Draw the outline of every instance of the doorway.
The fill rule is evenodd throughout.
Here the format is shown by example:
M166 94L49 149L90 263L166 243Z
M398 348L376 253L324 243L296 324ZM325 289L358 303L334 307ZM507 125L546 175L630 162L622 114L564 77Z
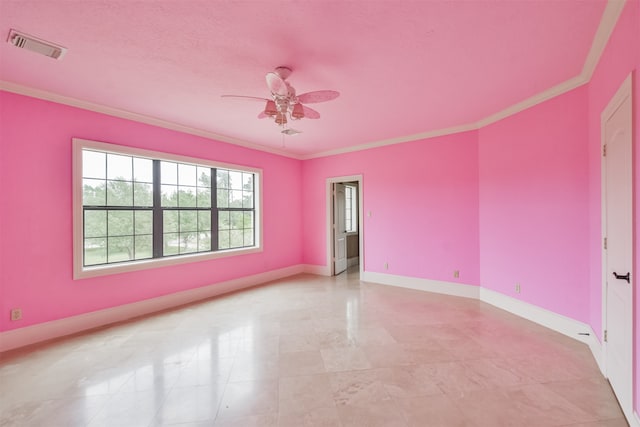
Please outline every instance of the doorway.
M602 263L603 276L602 280L603 318L603 362L605 373L628 419L632 417L632 375L633 311L632 291L634 279L633 268L633 224L632 119L632 78L630 74L613 97L601 115L602 169L602 230L603 240Z
M364 263L363 238L363 190L363 180L362 175L347 176L328 178L326 182L327 200L327 249L328 271L331 276L337 275L347 270L351 272L358 271L362 275Z

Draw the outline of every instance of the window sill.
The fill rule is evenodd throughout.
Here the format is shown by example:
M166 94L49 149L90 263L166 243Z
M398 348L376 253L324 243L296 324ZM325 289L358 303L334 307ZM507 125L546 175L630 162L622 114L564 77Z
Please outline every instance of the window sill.
M119 264L103 265L92 267L75 266L74 271L74 280L138 271L174 265L211 260L233 256L238 256L262 252L262 247L252 247L248 248L233 249L204 253L200 253L156 259L135 261Z

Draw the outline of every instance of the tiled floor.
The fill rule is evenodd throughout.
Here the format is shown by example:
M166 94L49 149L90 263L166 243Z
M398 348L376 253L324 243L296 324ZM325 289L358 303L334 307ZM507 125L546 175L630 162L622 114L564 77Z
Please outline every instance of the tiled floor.
M480 302L472 300L359 282L357 272L330 278L304 275L179 309L28 349L0 355L0 426L145 426L168 425L193 426L557 426L627 426L615 399L585 345Z

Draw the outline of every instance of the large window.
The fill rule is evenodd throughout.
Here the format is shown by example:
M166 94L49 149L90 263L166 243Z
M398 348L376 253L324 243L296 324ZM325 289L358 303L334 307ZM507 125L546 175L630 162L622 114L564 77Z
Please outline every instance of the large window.
M161 264L189 261L195 258L224 256L260 249L259 170L218 164L207 161L83 140L74 140L74 257L76 278L149 267Z

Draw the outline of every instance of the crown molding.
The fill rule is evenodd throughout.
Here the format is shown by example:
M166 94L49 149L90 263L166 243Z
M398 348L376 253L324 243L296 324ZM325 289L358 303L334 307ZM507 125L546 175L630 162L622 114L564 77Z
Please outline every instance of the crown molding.
M622 12L627 0L608 0L589 52L582 70L581 75L587 82L590 81L593 74L603 52Z
M476 127L479 129L518 113L572 90L589 82L581 74L531 97L515 104L501 111L484 118L475 123Z
M193 127L117 108L107 106L30 87L25 86L10 82L0 80L0 90L26 96L70 106L115 117L129 120L137 122L217 141L291 158L299 159L299 156L286 151L257 144L207 131Z
M218 134L169 121L98 104L0 80L0 90L6 91L67 105L112 116L139 122L201 137L299 160L304 160L348 153L442 136L476 130L511 116L583 85L589 82L612 33L625 6L627 0L608 0L590 49L580 74L544 91L475 122L452 127L403 136L304 155L300 155L274 148Z
M398 137L352 146L306 155L299 156L303 160L324 157L371 149L374 148L433 138L453 134L476 130L477 128L476 123L461 125L443 129L429 131L421 133Z

